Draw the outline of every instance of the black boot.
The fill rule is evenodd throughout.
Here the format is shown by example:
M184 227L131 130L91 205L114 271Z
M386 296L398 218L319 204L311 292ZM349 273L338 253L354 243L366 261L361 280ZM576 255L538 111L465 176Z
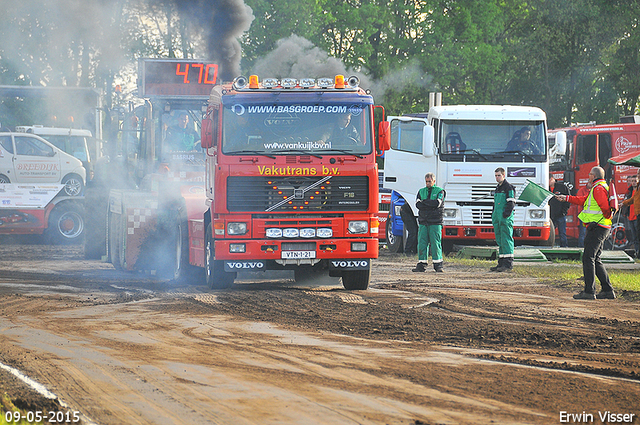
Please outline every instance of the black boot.
M418 262L415 268L412 269L412 272L425 272L426 270L425 265L426 264L422 262Z
M495 272L501 267L503 266L504 259L503 258L499 258L498 260L498 264L497 265L490 268L490 271Z
M500 272L511 271L513 266L513 257L505 257L502 266L498 267L495 271Z
M438 262L433 264L435 272L443 272L443 262Z

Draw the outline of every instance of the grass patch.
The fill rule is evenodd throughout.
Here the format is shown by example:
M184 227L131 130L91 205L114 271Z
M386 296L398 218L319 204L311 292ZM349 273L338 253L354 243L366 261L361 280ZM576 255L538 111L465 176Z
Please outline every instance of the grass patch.
M514 266L514 273L519 276L531 277L547 281L551 283L562 284L575 283L578 279L581 283L583 277L582 268L582 262L573 260L555 260L553 264L543 263L531 263L531 265L518 265ZM640 292L640 273L636 270L623 270L611 268L606 268L612 284L615 289L623 291L627 291ZM487 269L497 263L494 259L492 261L474 258L459 258L451 256L446 259L447 262L468 266ZM596 279L596 284L599 288L599 283Z

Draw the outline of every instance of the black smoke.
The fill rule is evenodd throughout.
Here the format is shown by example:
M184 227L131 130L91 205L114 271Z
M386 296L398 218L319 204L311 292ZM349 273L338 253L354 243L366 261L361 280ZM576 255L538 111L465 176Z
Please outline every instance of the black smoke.
M222 81L230 81L240 74L241 46L239 40L243 33L248 30L254 18L252 9L241 0L174 0L179 14L184 19L203 31L208 56L207 59L219 64L219 76Z

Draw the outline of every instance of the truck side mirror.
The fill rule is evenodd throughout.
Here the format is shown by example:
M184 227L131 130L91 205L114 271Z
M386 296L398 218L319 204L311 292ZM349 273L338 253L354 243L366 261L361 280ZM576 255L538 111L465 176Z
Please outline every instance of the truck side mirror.
M218 110L210 108L207 112L206 116L203 119L201 125L201 146L204 150L210 148L214 146L214 139L217 134L217 126Z
M422 155L428 158L435 156L436 152L434 141L434 128L430 125L426 125L423 127L422 142Z
M558 131L555 135L556 143L556 150L557 154L561 155L565 155L566 153L566 143L567 141L566 132L562 131Z
M378 150L382 152L390 150L390 123L387 121L380 121L378 128Z

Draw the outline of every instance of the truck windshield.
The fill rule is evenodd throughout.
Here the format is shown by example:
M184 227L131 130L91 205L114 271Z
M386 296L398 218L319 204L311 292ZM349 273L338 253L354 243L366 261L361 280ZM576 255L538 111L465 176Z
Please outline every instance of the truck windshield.
M176 109L169 112L164 112L160 118L162 147L162 161L183 166L201 166L204 162L204 152L200 145L201 123L202 115L201 108L198 104L198 109Z
M323 104L314 103L278 104L271 103L253 104L233 104L224 106L223 119L223 136L222 147L223 153L231 155L251 153L266 155L303 155L344 154L357 156L372 153L372 140L370 124L370 111L366 105L348 104L335 102Z
M543 121L503 121L443 120L440 127L439 138L439 150L443 161L489 161L498 160L536 162L542 162L546 160L547 150L547 140Z

